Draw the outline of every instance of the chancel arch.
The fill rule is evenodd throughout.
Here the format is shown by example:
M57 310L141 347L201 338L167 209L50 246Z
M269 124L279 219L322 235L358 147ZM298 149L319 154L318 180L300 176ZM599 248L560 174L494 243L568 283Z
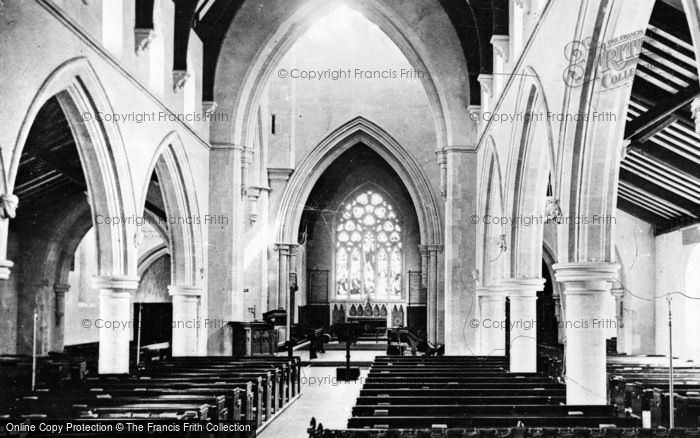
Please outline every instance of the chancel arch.
M320 184L325 175L344 175L347 169L341 167L350 167L352 162L344 160L354 151L363 150L368 163L380 162L384 173L391 175L383 183L390 181L397 191L403 194L403 211L415 218L414 226L408 226L415 234L412 241L407 241L405 235L399 235L403 252L401 258L403 268L401 282L401 301L404 305L402 325L406 323L409 312L407 308L410 286L414 288L414 302L428 307L426 324L428 336L437 336L437 265L441 242L441 222L433 192L421 171L407 152L387 133L374 123L362 118L356 118L345 124L326 137L307 157L292 174L282 196L276 229L277 247L302 244L309 235L305 235L309 200L326 184ZM321 215L328 229L329 237L337 238L332 231L341 223L336 223L334 229L330 227L338 207L354 203L352 196L360 196L361 179L356 179L355 185L350 184L351 192L344 193L321 209L327 209L329 205L333 215L327 220ZM397 195L387 192L381 181L377 181L373 193L381 193L382 201L386 200L393 210L400 206L389 201ZM287 277L281 270L289 267L288 253L280 252L280 281ZM285 293L286 285L279 283L277 303L286 303ZM332 278L338 271L329 268L328 291L334 291ZM406 268L406 250L413 253L414 263ZM422 279L419 272L424 267L434 274ZM372 174L365 174L360 166L356 178L363 176L371 181ZM394 308L391 304L384 313L380 306L379 311L390 318ZM338 185L345 185L344 181L335 181L328 190L338 190ZM409 274L411 270L417 273L409 286ZM426 260L424 264L419 246L424 247ZM424 289L426 297L419 299L420 289ZM395 314L399 315L401 308L396 306ZM345 311L349 313L352 307L344 306ZM426 314L423 306L421 311L415 312ZM406 224L401 224L402 229L406 231ZM396 215L399 223L404 219ZM335 172L329 169L340 166Z

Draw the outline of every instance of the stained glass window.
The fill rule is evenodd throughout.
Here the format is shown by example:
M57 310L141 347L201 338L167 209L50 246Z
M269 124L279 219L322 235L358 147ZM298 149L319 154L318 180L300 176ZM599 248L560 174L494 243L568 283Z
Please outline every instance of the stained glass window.
M388 203L381 194L368 190L360 193L351 201L341 206L335 236L336 255L335 259L336 287L337 298L362 298L366 296L373 298L400 298L402 285L402 228L393 206Z

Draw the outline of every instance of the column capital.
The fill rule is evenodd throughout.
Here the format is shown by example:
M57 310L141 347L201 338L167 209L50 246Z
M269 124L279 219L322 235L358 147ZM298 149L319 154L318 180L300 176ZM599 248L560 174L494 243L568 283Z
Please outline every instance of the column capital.
M219 104L215 101L203 101L202 104L202 109L205 114L210 115L214 114Z
M153 28L134 28L135 46L135 54L138 56L146 51L150 45L151 42L156 38L156 34Z
M172 70L173 80L173 90L176 94L180 89L183 89L186 83L192 75L188 71L184 70Z
M440 149L435 152L437 159L438 165L441 166L446 166L447 162L447 151L444 149Z
M508 35L493 35L490 41L496 54L502 58L505 62L509 62L509 39L510 39Z
M169 296L178 296L197 297L201 297L203 292L201 287L189 285L172 285L168 286Z
M4 194L0 195L0 218L5 219L14 219L16 216L16 211L19 203L19 199L16 195L9 193Z
M608 292L611 288L611 282L615 277L618 272L620 265L616 263L604 262L580 262L576 263L558 263L553 265L556 280L565 284L565 294L569 295L584 294L590 294L598 292Z
M611 293L616 300L621 300L624 296L624 288L617 286L619 287L612 287L611 289Z
M7 260L0 260L0 280L5 280L9 279L11 272L11 270L14 265L13 261Z
M60 284L56 283L58 284L54 284L53 289L55 294L58 295L63 295L68 292L69 292L70 288L70 284Z
M419 251L421 251L421 255L425 250L426 254L428 253L435 253L440 252L443 250L444 246L443 244L421 244L423 245L419 245Z
M138 288L139 280L139 276L97 276L93 278L93 287L100 289L122 291L126 292L129 291L134 291Z
M527 297L535 298L537 292L542 291L544 287L545 279L540 277L535 278L508 278L502 280L502 286L504 290L506 290L511 298L529 298Z
M503 286L497 286L493 285L491 286L480 286L475 289L477 296L483 299L498 300L504 300L507 294L507 293Z
M251 164L253 160L254 152L251 148L244 147L241 152L241 163L244 167Z
M295 169L289 168L267 168L268 175L268 179L272 181L272 180L284 182L288 181L290 177L294 170Z
M278 252L282 255L292 256L296 254L296 251L299 245L294 243L274 243L274 251Z
M489 97L493 97L493 74L482 74L484 73L478 75L477 80L482 88L485 94Z

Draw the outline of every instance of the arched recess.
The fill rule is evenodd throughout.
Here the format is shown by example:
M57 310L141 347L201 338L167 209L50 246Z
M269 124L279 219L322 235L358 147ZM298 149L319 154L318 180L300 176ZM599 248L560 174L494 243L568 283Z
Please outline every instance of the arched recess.
M505 233L505 226L500 221L504 217L503 192L501 169L498 154L492 136L486 139L486 146L480 180L482 182L479 201L479 211L484 212L479 224L480 229L478 235L483 236L481 255L481 280L483 286L498 286L504 274L504 265L506 260L505 249L499 248L500 236Z
M219 118L212 124L212 142L249 146L255 133L255 119L265 85L283 56L299 37L318 19L344 2L338 0L264 0L253 4L246 2L242 5L226 35L217 65L214 95L221 111L229 113L231 117ZM450 146L470 144L472 136L468 125L469 86L466 62L459 39L448 17L437 0L428 0L416 4L402 3L393 8L391 3L374 0L360 0L352 3L353 7L377 25L400 49L415 69L427 73L421 78L432 109L437 136L435 148L440 149ZM265 10L265 15L260 14L259 10Z
M360 143L374 150L394 169L407 189L417 212L422 244L442 244L442 221L433 192L427 180L418 166L407 151L392 137L375 123L358 116L338 128L319 143L297 167L291 176L282 196L275 226L276 232L276 241L282 243L297 243L298 231L304 207L311 191L321 175L343 152Z
M510 149L506 189L508 196L504 210L508 212L508 218L511 222L507 228L508 240L508 247L510 258L507 264L507 275L513 278L541 278L542 252L547 188L555 161L552 131L549 121L538 116L542 114L548 114L549 110L543 89L536 73L528 67L528 74L523 76L518 99L518 113L531 116L514 126L511 142L515 146ZM552 180L552 186L557 184Z
M159 180L166 212L165 224L158 224L164 219L150 216L156 229L167 233L164 239L167 243L172 259L172 285L193 287L200 285L203 255L201 223L206 218L200 217L196 194L196 189L183 144L177 132L172 131L165 137L156 150L147 172L148 177L155 172ZM139 204L139 211L146 211L145 208L150 178L146 178Z
M67 119L74 136L87 182L89 203L91 207L92 223L95 227L98 251L98 271L100 276L109 278L124 277L133 282L137 281L136 272L137 257L134 242L136 228L132 222L123 221L118 227L98 218L127 218L136 216L132 180L121 135L115 123L97 120L97 113L106 114L113 113L105 92L88 60L82 57L71 59L60 66L47 78L32 101L19 131L7 173L7 192L12 193L26 139L37 114L50 97L56 96ZM85 114L94 116L88 118Z

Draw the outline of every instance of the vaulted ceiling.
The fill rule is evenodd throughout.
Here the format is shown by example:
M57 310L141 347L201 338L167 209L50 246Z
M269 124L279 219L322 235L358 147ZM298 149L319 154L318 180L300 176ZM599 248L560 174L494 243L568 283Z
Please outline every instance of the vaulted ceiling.
M642 47L627 115L625 139L630 142L620 168L618 194L618 208L654 225L657 234L667 232L697 222L700 217L700 137L695 133L690 111L691 101L700 95L698 84L698 75L691 37L686 18L679 1L668 0L656 2Z

